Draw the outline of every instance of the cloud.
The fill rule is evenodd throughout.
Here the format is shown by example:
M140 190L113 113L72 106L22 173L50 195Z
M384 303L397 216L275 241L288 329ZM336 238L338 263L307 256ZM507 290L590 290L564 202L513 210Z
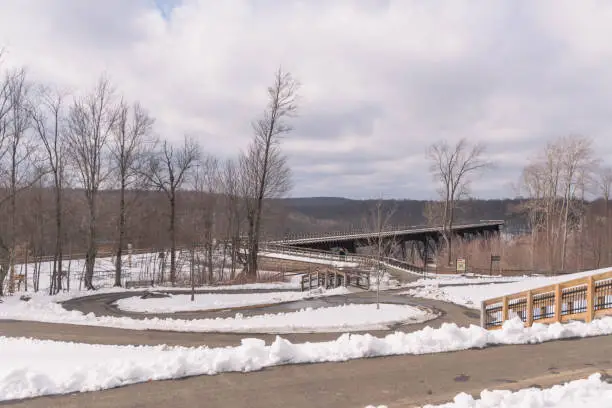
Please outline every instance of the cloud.
M89 89L103 71L128 98L140 100L156 118L156 130L161 136L177 141L185 132L199 139L204 149L227 158L244 148L251 136L250 123L265 107L265 90L275 69L281 65L302 81L300 115L294 122L295 132L283 143L294 172L295 196L341 195L351 197L375 197L380 195L410 198L432 197L436 191L424 156L427 146L437 139L456 140L461 137L488 143L490 156L499 165L473 182L473 195L487 197L514 195L510 185L518 180L522 166L551 138L577 132L591 136L602 159L612 161L612 84L611 5L604 1L505 1L317 0L143 0L84 3L78 0L59 0L52 2L5 0L0 18L0 43L7 45L7 65L27 65L31 77L76 91Z

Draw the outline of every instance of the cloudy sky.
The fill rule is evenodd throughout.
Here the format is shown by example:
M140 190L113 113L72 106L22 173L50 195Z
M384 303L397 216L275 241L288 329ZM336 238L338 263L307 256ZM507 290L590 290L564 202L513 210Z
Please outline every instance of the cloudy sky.
M548 140L571 133L590 135L601 158L612 165L612 1L429 0L53 0L1 0L0 5L0 45L6 49L5 66L27 66L31 78L77 92L90 89L103 71L128 99L139 100L156 117L156 132L162 137L178 141L185 133L198 139L205 150L226 158L236 154L251 138L250 122L265 107L265 90L279 64L302 82L300 116L294 122L295 131L283 143L294 173L294 196L319 196L425 198L436 195L425 156L426 146L442 138L451 142L462 137L487 143L489 156L497 166L473 183L473 196L485 198L511 196L522 167Z

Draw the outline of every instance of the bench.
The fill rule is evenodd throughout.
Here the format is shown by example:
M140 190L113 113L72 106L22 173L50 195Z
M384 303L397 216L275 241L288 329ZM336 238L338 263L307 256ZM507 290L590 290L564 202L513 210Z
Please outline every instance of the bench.
M139 280L137 281L126 281L125 284L125 289L134 288L150 287L154 286L154 280Z

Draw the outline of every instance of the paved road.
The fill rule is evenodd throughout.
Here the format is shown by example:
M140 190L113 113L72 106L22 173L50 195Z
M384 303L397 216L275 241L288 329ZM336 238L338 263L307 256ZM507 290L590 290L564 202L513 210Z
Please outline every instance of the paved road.
M401 356L355 360L344 363L332 363L275 367L254 373L230 373L213 376L200 376L180 380L145 383L100 392L41 398L14 402L5 405L19 407L152 407L267 407L363 407L369 404L386 404L390 407L409 407L430 402L444 402L459 392L477 393L484 388L520 388L535 384L547 386L570 379L585 377L593 372L612 369L612 342L610 336L586 339L552 342L539 345L491 347L487 349L417 356ZM6 321L0 321L0 335L29 336L48 339L107 344L167 344L224 346L237 344L244 334L188 333L153 331L136 331L97 327ZM478 312L442 302L404 297L391 292L382 294L381 301L423 305L440 311L442 316L427 325L438 326L445 321L455 321L462 325L477 323ZM112 299L103 294L86 301L76 301L66 305L104 314L123 313L108 306ZM351 295L326 298L325 303L334 304L349 300L353 302L371 302L376 294L365 292ZM339 334L297 334L282 336L296 342L335 339ZM250 336L271 341L275 336L259 334ZM418 329L423 325L412 325L399 328L406 331ZM261 313L265 308L248 313Z
M0 335L11 336L22 336L61 341L73 341L97 344L132 344L155 345L161 344L195 346L199 345L218 346L234 346L240 344L240 340L246 336L264 339L268 343L274 340L277 335L251 333L247 334L170 332L160 331L139 331L101 327L0 320ZM405 296L398 296L396 290L388 293L381 293L381 302L408 304L430 308L441 315L436 320L424 323L394 327L392 330L380 331L369 331L372 335L383 336L396 330L407 331L416 331L427 325L437 327L446 322L456 322L461 325L479 324L478 312L455 305L433 300L417 299ZM127 316L141 319L147 316L137 313L122 312L111 305L115 300L127 295L123 293L111 293L76 299L63 305L72 310L80 310L86 313L92 312L99 315ZM242 311L244 315L249 315L292 310L309 305L330 306L346 303L370 303L375 301L375 292L361 292L347 295L320 298L313 301L271 306ZM340 333L301 333L281 335L293 342L336 340ZM173 316L187 319L234 316L235 312L191 312ZM156 315L161 318L169 315ZM126 296L134 296L133 292Z
M430 402L442 402L450 400L460 391L476 394L485 388L505 388L516 389L536 385L544 387L572 379L585 377L594 372L611 369L612 343L610 336L577 340L559 341L536 345L492 347L485 349L417 356L400 356L354 360L349 362L283 366L252 373L230 373L213 376L199 376L176 381L162 381L139 384L100 392L41 398L10 403L6 406L23 408L63 407L114 408L121 407L166 408L170 407L297 408L327 407L348 408L363 407L369 404L387 404L390 408L411 407Z

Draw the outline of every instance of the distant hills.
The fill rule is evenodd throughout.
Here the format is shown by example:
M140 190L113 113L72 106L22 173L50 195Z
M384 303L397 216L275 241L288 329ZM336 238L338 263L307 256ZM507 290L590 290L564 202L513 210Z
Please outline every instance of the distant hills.
M284 217L283 230L287 232L321 232L346 231L367 225L367 213L376 206L377 200L356 200L338 197L306 197L304 198L291 198L275 200L275 204L283 208ZM497 219L506 221L506 228L511 231L523 230L527 227L524 217L516 211L521 199L505 199L485 200L471 199L460 201L456 216L456 223L466 223ZM421 200L383 200L383 209L395 208L389 224L398 225L427 225L427 220L424 214L427 201Z

